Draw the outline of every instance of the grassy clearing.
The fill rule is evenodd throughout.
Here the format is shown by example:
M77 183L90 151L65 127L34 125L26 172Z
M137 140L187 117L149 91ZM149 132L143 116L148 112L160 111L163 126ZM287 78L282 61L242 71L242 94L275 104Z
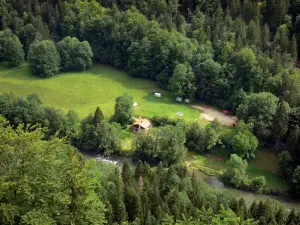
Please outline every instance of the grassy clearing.
M264 149L257 154L255 159L248 162L249 164L247 172L250 177L259 176L263 175L266 178L268 187L277 189L283 192L287 190L287 185L283 181L279 173L278 160L275 153L270 150ZM200 154L193 152L188 152L188 162L191 163L192 167L199 168L210 168L211 170L216 172L222 170L224 170L229 166L225 164L228 159L228 152L224 149L217 149L209 153L204 154Z
M116 97L124 93L128 93L133 96L138 105L135 109L135 116L151 117L155 115L167 116L171 118L178 118L176 112L183 112L185 116L179 117L187 121L194 121L199 119L200 112L183 103L177 103L171 94L158 88L155 82L143 79L136 79L131 77L126 73L105 65L95 64L90 70L83 72L74 72L61 74L55 77L47 79L38 78L32 75L28 64L23 64L20 68L12 69L8 69L5 64L0 64L0 92L12 92L19 96L23 96L30 93L37 93L41 98L45 105L59 108L66 112L71 109L77 111L82 118L94 111L97 106L100 106L106 118L112 116L114 109L114 101ZM158 92L162 93L163 98L157 98L153 96L152 92ZM207 123L205 120L201 122Z
M106 118L112 116L114 109L114 101L116 97L124 93L128 93L133 96L138 105L135 109L135 116L141 116L150 118L155 115L164 116L174 119L179 118L175 113L183 112L184 116L180 118L186 120L187 122L198 121L203 128L210 122L203 119L199 119L200 111L191 107L187 104L175 102L175 97L168 92L158 88L155 82L143 79L136 79L131 77L126 73L112 68L112 67L96 64L90 69L84 72L79 72L65 73L49 79L38 78L32 75L28 64L24 64L19 68L9 70L3 62L0 66L0 92L12 92L19 96L23 96L32 93L37 93L41 98L45 105L58 108L66 112L71 109L77 111L82 118L93 112L97 106L100 106ZM248 172L250 176L257 176L262 175L266 176L269 186L283 190L287 187L281 180L278 174L278 169L276 156L272 155L267 151L263 151L257 155L255 160L250 162ZM190 152L188 155L188 161L198 166L203 166L206 170L218 171L226 168L225 162L228 154L225 149L219 149L207 154L197 154ZM127 154L132 154L131 150L132 142L135 136L129 129L124 129L121 134L122 142L122 153ZM223 135L230 135L232 128L224 126ZM158 92L162 93L163 98L157 98L153 96L153 92Z

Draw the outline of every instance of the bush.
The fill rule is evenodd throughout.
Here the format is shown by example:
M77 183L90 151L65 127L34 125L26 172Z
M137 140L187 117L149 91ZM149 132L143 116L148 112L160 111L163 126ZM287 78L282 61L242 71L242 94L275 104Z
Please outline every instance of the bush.
M266 185L266 180L264 176L260 176L258 177L254 177L251 179L250 186L249 185L250 190L257 193L261 193L264 189Z

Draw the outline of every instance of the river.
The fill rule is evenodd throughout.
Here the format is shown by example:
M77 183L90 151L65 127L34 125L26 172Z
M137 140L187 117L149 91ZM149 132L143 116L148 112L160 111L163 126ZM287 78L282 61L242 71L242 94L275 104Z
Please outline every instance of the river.
M231 194L237 198L239 198L243 197L248 205L249 205L255 200L263 200L274 199L280 202L285 205L290 209L294 208L298 211L300 211L300 199L294 199L290 197L280 196L266 195L262 194L258 194L251 192L241 190L237 189L224 185L225 184L216 177L210 176L209 176L197 170L194 170L195 174L199 177L200 177L213 188L214 188L218 189L222 191L226 191ZM126 159L132 166L136 163L131 158L123 156L111 155L113 156L103 157L103 156L99 154L94 155L86 152L81 152L85 158L95 158L97 161L107 163L112 163L121 167L122 167Z

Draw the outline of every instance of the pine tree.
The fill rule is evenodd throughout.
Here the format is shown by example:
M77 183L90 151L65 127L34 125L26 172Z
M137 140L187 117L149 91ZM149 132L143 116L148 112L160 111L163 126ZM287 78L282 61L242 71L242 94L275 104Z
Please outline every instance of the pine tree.
M283 225L285 221L285 216L283 211L281 207L276 214L275 217L276 221L278 225Z
M139 160L136 166L134 176L136 181L138 180L140 176L143 176L143 164L141 160Z
M281 99L278 104L274 118L272 126L272 134L275 139L277 142L281 140L286 134L288 130L289 116L290 111L290 107L288 103Z
M122 171L122 178L125 185L130 184L131 176L132 176L132 172L129 164L127 160L124 163Z
M295 222L297 218L296 217L295 210L293 209L288 216L286 221L286 225L289 225Z
M238 213L237 213L242 220L247 219L248 215L247 214L247 206L244 198L240 198L238 202Z
M271 38L270 34L270 30L268 25L266 24L265 23L262 29L261 36L261 41L263 50L265 51L269 48L270 36Z
M249 215L255 219L258 219L258 215L257 210L258 212L258 206L256 202L257 201L253 201L249 209Z
M94 115L94 116L92 120L93 125L96 126L99 124L100 124L100 123L104 118L103 114L100 108L98 107L97 107L95 112Z
M295 62L297 59L297 52L298 54L297 44L296 35L294 34L291 39L290 41L290 45L289 49L290 47L290 52L293 59Z

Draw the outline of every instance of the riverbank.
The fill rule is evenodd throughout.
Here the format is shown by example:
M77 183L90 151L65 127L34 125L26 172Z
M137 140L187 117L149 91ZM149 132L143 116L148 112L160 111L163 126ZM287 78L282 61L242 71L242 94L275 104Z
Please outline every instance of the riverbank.
M285 193L288 189L288 187L281 176L277 157L275 153L268 149L263 149L257 153L256 158L248 162L247 174L250 178L257 176L264 176L266 179L268 188L276 190L281 193ZM229 159L227 155L226 149L219 148L208 153L201 154L193 152L188 152L188 162L192 170L199 170L211 176L217 176L221 174L224 170L228 168L226 161Z
M246 191L235 189L226 185L215 176L210 176L198 170L193 170L190 172L194 172L197 176L205 181L210 187L218 189L221 191L224 191L231 195L236 197L237 199L241 198L245 199L247 205L250 205L253 201L268 200L272 200L270 199L276 200L280 202L285 205L289 209L294 209L300 212L300 200L291 197L283 196L278 196L259 194L254 193ZM85 159L95 159L99 162L103 161L103 158L105 163L110 162L122 167L126 159L133 166L135 163L131 157L113 155L106 157L101 156L103 155L97 154L93 154L86 151L81 152Z

